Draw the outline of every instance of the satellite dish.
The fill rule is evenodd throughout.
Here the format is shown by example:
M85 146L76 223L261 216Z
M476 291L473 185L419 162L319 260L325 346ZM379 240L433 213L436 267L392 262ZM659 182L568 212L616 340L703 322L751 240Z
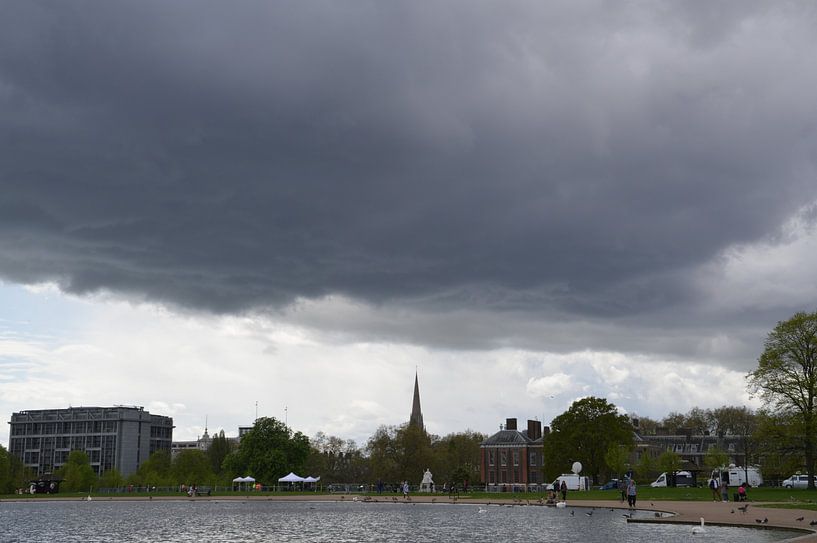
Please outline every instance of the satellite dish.
M582 469L582 464L577 461L573 463L572 468L573 473L578 474L580 473Z

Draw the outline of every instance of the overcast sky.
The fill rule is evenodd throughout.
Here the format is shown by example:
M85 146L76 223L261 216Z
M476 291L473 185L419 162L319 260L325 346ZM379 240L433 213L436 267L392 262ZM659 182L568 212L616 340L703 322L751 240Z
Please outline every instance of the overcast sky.
M233 434L257 414L280 417L310 436L319 431L364 442L380 425L407 421L415 370L419 373L425 423L437 435L469 428L490 433L507 417L552 419L580 396L605 396L626 412L657 417L696 406L757 405L746 393L744 375L755 367L767 331L796 311L817 309L817 99L817 8L812 2L378 2L106 2L45 2L4 1L0 37L0 413L75 405L136 404L175 418L177 439L195 438L207 426Z

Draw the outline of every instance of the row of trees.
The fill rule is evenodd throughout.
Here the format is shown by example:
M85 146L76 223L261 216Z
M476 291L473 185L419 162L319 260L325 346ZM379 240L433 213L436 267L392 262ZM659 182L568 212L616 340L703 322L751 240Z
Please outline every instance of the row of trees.
M171 486L185 483L208 484L228 484L234 476L252 474L257 480L272 484L289 471L321 475L324 483L417 480L425 469L431 469L437 482L474 482L479 480L480 444L486 436L470 431L437 437L414 425L380 427L362 449L355 442L319 433L312 441L273 418L261 418L243 438L240 446L233 451L222 430L206 453L198 450L183 451L172 462L168 452L156 453L125 481L116 472L105 473L97 482L84 453L73 451L61 473L68 489L84 490L88 486L119 486L123 483L142 485ZM764 408L756 413L745 407L724 406L716 409L693 409L686 413L671 413L660 421L639 416L639 432L656 433L661 426L671 429L685 428L690 433L740 436L740 453L750 462L763 459L764 472L784 474L804 466L813 487L817 441L817 313L799 313L780 323L768 334L757 368L747 376L749 389L764 401ZM569 470L573 460L581 459L585 472L597 481L604 475L623 473L633 444L631 420L605 399L592 397L579 400L552 421L550 434L544 439L544 471L547 478ZM27 476L20 462L0 446L0 494L20 486ZM680 458L668 451L655 460L644 454L638 466L629 466L644 475L656 470L670 472L680 467ZM713 466L723 465L728 457L724 451L710 450L705 461Z
M814 488L815 462L817 458L817 313L800 312L777 324L767 337L756 369L747 375L748 390L763 401L763 409L755 412L745 407L724 406L716 409L694 408L685 414L671 413L661 421L639 417L639 431L643 434L655 434L661 426L676 432L681 428L693 435L737 436L738 452L747 463L762 461L766 475L783 475L805 467L810 488ZM568 411L552 421L552 432L545 440L545 475L554 475L567 470L570 459L582 459L588 473L598 481L600 474L621 474L633 443L628 418L617 413L615 406L600 398L587 398L574 403ZM659 456L657 464L660 470L670 472L680 468L680 456L668 451ZM705 461L710 467L721 466L729 460L726 452L715 449L708 451ZM636 472L650 473L652 458L642 454L640 465L634 467Z

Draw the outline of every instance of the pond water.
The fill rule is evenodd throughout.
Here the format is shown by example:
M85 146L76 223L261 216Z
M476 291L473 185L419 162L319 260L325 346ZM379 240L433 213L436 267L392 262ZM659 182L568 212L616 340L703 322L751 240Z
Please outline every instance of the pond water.
M0 542L151 542L203 541L220 543L245 542L326 542L341 543L387 541L396 542L482 542L513 541L517 543L550 541L569 542L656 542L689 541L692 526L627 523L621 512L597 508L590 517L585 509L509 506L390 503L245 501L120 501L20 502L0 503ZM746 543L780 541L798 535L788 531L706 526L706 534L694 536L696 541L708 541Z

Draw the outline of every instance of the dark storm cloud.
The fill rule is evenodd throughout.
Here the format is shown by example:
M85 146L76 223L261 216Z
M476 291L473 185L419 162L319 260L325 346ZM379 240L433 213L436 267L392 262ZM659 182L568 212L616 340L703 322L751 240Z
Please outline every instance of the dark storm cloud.
M784 220L817 196L814 173L816 87L814 8L807 4L707 3L694 9L675 3L567 2L563 3L201 2L6 3L0 29L0 275L17 282L57 281L66 290L83 293L101 290L220 312L286 304L296 298L340 294L375 304L408 302L428 306L618 317L687 307L695 293L686 277L729 245L770 237Z

